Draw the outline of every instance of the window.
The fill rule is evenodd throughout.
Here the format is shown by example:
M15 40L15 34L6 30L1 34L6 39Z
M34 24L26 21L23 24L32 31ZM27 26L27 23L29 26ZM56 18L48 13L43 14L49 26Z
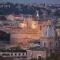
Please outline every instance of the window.
M24 53L23 54L24 56Z
M21 55L19 52L19 57Z
M15 55L17 55L16 52Z
M11 57L13 54L14 53L11 53Z

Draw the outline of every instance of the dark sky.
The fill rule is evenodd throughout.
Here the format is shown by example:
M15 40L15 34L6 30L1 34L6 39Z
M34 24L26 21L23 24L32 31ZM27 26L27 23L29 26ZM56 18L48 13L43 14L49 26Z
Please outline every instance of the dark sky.
M51 3L56 4L60 4L60 0L0 0L0 2L9 2L20 3L42 3L53 4Z

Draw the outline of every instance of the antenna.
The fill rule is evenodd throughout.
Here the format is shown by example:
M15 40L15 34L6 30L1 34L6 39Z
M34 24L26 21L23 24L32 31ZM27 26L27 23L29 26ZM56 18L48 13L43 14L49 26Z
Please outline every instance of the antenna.
M40 18L39 17L39 11L37 9L36 13L36 17Z

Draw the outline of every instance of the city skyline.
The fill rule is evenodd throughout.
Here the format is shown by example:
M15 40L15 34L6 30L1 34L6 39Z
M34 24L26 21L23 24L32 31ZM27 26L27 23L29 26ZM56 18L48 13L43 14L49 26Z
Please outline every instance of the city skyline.
M34 3L38 4L42 3L53 4L60 4L60 0L0 0L0 2L6 2L19 3L32 3L30 4Z

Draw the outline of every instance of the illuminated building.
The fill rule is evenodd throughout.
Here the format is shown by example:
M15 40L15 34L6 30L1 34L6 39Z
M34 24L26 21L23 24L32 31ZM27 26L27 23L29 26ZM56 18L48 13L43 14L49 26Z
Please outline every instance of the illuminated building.
M55 27L54 26L51 20L48 20L48 21L47 20L46 21L39 21L39 27L41 28L39 30L40 30L40 33L39 33L40 35L39 36L41 37L39 39L34 39L30 41L31 42L30 45L33 45L28 47L39 46L40 45L40 47L45 47L49 49L54 49L55 46L55 30L54 30ZM36 41L36 42L39 42L35 44L34 42ZM34 40L35 40L35 41ZM33 41L34 41L34 42ZM39 44L40 43L40 44Z
M57 36L60 37L60 18L58 18L56 22L56 28Z
M50 23L51 20L43 20L43 21L38 21L36 18L30 15L27 16L24 16L24 20L20 20L19 23L15 23L15 20L12 21L13 23L12 23L13 25L12 26L10 21L10 25L7 25L5 26L3 25L3 27L1 27L1 30L3 30L3 31L8 31L9 32L11 37L10 38L11 39L11 45L17 46L16 45L20 44L21 46L27 46L29 41L32 41L32 40L38 40L38 39L41 39L41 41L43 42L42 44L44 45L46 41L46 44L49 44L50 43L50 41L54 41L54 39L51 38L50 36L52 36L54 38L54 29L53 26L51 25L52 22ZM17 19L16 21L18 21ZM20 43L22 43L22 45ZM52 35L53 32L53 35ZM48 46L48 45L45 45ZM5 22L4 22L5 23ZM16 25L17 24L17 25ZM10 26L10 27L9 26ZM51 30L52 29L52 30ZM50 30L51 30L51 31ZM50 39L51 38L51 39ZM49 40L50 39L50 40Z
M58 28L57 30L56 28L57 36L60 37L60 28Z
M56 27L55 32L56 30L56 35L55 39L56 43L56 49L54 49L58 51L59 54L60 48L60 18L58 18L55 23L56 25L55 24Z

